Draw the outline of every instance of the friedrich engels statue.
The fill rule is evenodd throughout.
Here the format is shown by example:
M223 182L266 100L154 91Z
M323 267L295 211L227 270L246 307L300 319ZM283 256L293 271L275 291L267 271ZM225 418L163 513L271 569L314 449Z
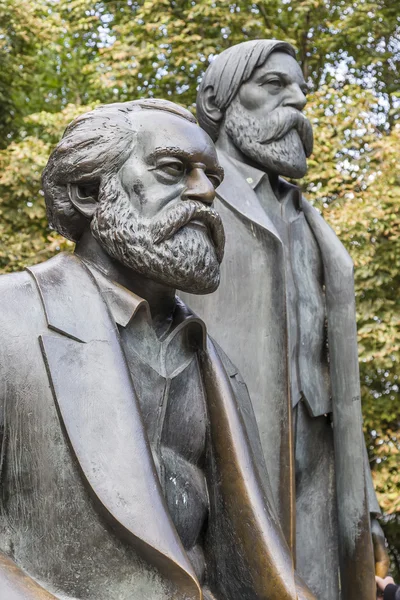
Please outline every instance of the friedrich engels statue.
M21 272L0 276L0 439L1 443L0 518L0 599L9 600L316 600L294 571L292 558L277 517L251 404L245 384L226 355L207 335L205 322L194 316L175 295L176 287L194 293L211 293L218 285L225 238L220 218L212 207L216 188L224 177L212 142L187 110L159 99L106 105L73 120L51 156L42 178L49 220L55 229L77 243L75 253L66 253Z
M197 98L197 114L199 123L215 142L226 177L217 191L216 208L223 220L227 241L220 285L216 293L205 297L183 297L192 309L205 320L210 332L239 368L248 385L257 419L273 492L283 530L296 558L297 568L317 597L326 600L375 600L373 548L378 575L386 573L388 560L382 531L376 518L380 513L373 487L363 439L361 410L352 261L342 244L320 215L303 197L299 189L281 177L300 178L306 174L306 158L313 150L312 126L302 112L306 102L306 84L291 44L274 40L256 40L242 43L226 50L210 64L201 83Z

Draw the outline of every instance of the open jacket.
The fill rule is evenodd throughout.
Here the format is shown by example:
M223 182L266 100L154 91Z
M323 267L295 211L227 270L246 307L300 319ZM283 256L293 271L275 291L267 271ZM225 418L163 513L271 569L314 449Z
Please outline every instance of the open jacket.
M217 292L208 296L182 296L186 303L207 323L210 333L238 366L248 386L259 428L261 440L280 521L290 548L294 549L295 526L294 453L290 437L292 408L290 393L285 271L283 243L275 227L263 208L255 192L226 153L219 151L219 160L225 171L224 181L218 189L215 208L222 218L226 234L226 247L224 260L221 266L221 282ZM342 595L345 600L360 597L366 600L375 599L374 564L370 530L370 514L379 510L366 457L363 435L357 345L356 318L352 260L337 236L320 215L305 199L300 198L301 208L318 244L323 263L329 350L329 363L332 398L320 393L319 382L320 341L310 337L307 325L307 315L302 315L303 306L299 302L299 349L300 385L309 401L307 408L313 417L333 413ZM298 188L282 180L280 185L290 193L299 193Z
M11 586L16 600L49 598L48 593L74 598L100 600L199 600L203 597L219 600L293 600L297 599L291 556L276 516L254 417L246 388L235 367L208 337L199 353L210 422L210 442L206 470L210 502L209 521L204 545L207 563L207 590L202 590L167 511L141 417L138 401L120 342L117 327L91 273L77 255L63 254L23 272L0 277L0 410L2 429L2 452L0 534L0 595ZM37 584L21 575L25 571Z

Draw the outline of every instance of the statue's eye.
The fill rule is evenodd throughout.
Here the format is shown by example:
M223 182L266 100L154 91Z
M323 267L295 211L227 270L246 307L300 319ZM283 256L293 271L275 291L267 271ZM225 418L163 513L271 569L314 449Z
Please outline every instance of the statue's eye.
M282 82L279 78L275 77L274 77L263 82L263 86L267 86L271 89L275 91L277 91L283 88L284 87Z
M184 175L185 171L185 166L182 161L176 158L166 157L158 158L157 162L156 169L169 176L172 178L180 178Z
M211 173L207 172L206 174L208 179L210 180L213 185L215 189L221 184L221 177L215 173Z

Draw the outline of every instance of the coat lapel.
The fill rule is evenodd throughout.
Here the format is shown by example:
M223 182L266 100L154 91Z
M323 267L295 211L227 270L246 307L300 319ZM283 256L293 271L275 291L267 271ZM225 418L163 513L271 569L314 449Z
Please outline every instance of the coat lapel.
M274 225L262 207L255 192L239 172L227 155L223 152L219 150L218 155L219 161L224 170L225 175L222 183L217 189L217 195L221 200L235 211L247 219L257 224L280 242L280 237Z
M41 335L40 343L59 415L72 450L78 462L87 486L97 505L115 528L148 560L177 582L190 599L201 598L200 587L165 505L141 416L139 406L121 347L117 330L92 276L76 255L62 254L47 262L29 269L39 288L49 329L62 335Z

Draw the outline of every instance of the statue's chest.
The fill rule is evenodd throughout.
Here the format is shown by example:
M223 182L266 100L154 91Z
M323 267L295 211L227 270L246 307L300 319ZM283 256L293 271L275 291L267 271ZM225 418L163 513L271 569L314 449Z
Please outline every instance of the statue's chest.
M142 336L146 343L141 343L136 335L134 339L126 332L122 332L122 343L140 405L146 431L153 452L160 457L162 447L168 448L196 467L201 467L205 450L207 415L205 394L196 351L190 347L184 335L178 336L166 347L147 336Z
M207 417L206 398L196 352L188 354L186 350L174 361L175 369L166 376L162 375L140 357L129 344L124 347L135 388L139 401L146 431L152 451L153 457L169 512L183 543L185 548L189 549L196 545L208 512L208 497L203 465L206 451L207 429ZM179 348L175 345L169 352L179 352Z

